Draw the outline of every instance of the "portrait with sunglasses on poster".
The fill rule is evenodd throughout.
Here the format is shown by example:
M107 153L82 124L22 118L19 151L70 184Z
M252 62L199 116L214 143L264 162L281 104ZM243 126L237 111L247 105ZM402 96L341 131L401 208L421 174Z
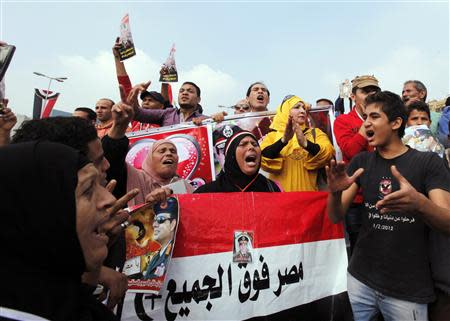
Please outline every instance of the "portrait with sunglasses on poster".
M127 275L129 280L128 284L130 292L149 293L158 294L164 282L165 277L167 273L175 242L176 234L179 222L179 209L177 197L169 197L165 200L157 203L151 202L143 204L130 208L130 217L125 227L126 251L126 261L124 265L123 272Z

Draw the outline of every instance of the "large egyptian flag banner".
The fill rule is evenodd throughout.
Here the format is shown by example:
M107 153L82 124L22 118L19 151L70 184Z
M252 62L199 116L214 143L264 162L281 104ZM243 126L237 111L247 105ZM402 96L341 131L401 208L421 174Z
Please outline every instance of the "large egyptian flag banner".
M53 108L56 103L58 96L59 98L59 93L57 93L50 91L39 89L35 89L34 103L33 112L33 119L38 119L45 118L49 117Z
M347 258L342 226L332 224L326 214L326 192L297 192L293 193L247 193L193 194L179 195L180 220L175 248L167 277L159 294L127 293L121 316L121 320L240 320L268 316L274 317L292 311L302 311L301 307L320 299L346 291L346 278ZM296 319L303 319L297 312Z

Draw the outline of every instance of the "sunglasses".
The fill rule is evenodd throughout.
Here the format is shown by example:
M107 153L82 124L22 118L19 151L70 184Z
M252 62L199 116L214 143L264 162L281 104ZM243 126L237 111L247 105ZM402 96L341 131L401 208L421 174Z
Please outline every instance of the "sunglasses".
M159 224L162 224L168 220L172 220L174 219L170 217L160 216L155 216L153 221Z
M376 93L380 92L381 90L380 88L373 86L366 86L368 87L360 88L365 94Z
M250 110L250 106L246 105L235 105L234 108L235 110L239 110L248 111Z

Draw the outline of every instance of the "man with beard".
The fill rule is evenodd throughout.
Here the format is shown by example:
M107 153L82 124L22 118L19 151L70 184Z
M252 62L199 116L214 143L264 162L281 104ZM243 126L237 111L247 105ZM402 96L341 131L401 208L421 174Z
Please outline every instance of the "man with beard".
M265 84L261 82L256 82L251 84L248 89L246 94L247 100L251 108L251 112L256 112L267 111L267 106L270 101L270 93Z

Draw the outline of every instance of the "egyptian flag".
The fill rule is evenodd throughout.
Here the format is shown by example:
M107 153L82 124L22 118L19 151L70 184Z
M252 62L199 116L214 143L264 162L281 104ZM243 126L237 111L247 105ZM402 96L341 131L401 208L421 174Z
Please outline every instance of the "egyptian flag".
M35 89L34 105L33 110L33 119L38 119L45 118L49 117L58 97L59 97L59 93L55 93L51 91L43 90L39 89ZM45 102L45 106L43 106L44 104Z
M159 295L127 292L120 320L276 320L292 319L301 320L330 320L333 306L339 305L346 290L347 257L342 224L331 224L326 212L327 192L297 192L293 193L230 193L178 195L180 210L180 220L173 254L164 283ZM163 236L161 227L158 237Z

